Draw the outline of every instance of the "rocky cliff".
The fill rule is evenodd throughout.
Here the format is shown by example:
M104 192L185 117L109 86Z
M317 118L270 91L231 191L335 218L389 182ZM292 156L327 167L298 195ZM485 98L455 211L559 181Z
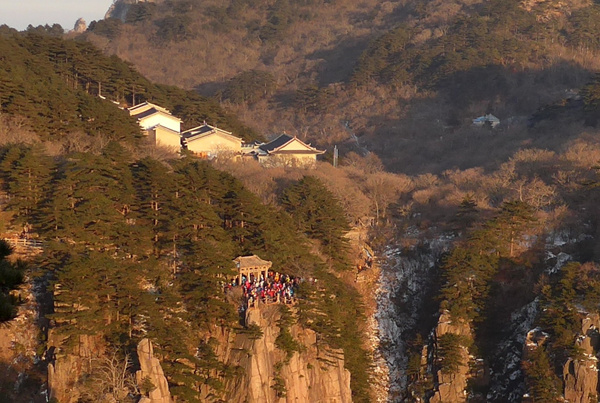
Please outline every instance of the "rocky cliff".
M470 376L470 367L471 359L467 347L463 345L457 345L458 354L455 358L456 362L452 364L451 370L447 369L449 365L443 361L450 359L447 356L443 358L442 347L440 342L445 335L453 335L457 336L463 340L471 340L473 336L471 328L468 322L453 320L448 311L443 311L440 316L437 326L434 333L435 341L433 348L435 357L437 357L434 367L438 368L436 371L437 381L430 403L457 402L465 402L467 398L467 382Z
M161 0L117 0L111 5L105 14L105 19L114 18L120 19L124 22L126 19L127 14L132 4L136 4L141 2L152 3L157 3Z
M83 374L90 372L94 362L101 358L105 352L105 346L101 337L90 335L81 335L77 337L75 346L72 352L66 353L61 349L56 347L62 344L62 337L51 332L49 336L48 347L48 354L50 362L48 365L48 388L50 392L50 398L54 398L61 403L77 402L83 392L83 388L80 387Z
M249 308L246 314L246 322L249 327L260 330L253 333L237 333L228 328L214 327L210 336L218 341L216 353L222 361L240 370L237 376L226 381L224 400L230 402L280 402L311 402L348 403L352 401L349 371L345 369L342 351L329 348L318 340L317 334L296 324L289 326L289 332L299 347L299 352L282 351L278 346L277 339L280 333L280 305L262 305L257 308ZM74 402L96 389L85 383L86 378L102 380L95 375L96 369L105 365L124 365L130 369L130 364L110 360L110 354L99 336L78 336L75 348L68 354L53 347L62 344L61 337L52 334L48 344L53 356L48 368L48 385L51 397L65 403ZM152 345L148 339L144 339L138 344L137 353L140 367L135 376L138 387L144 395L141 401L149 403L168 403L172 401L167 382L158 359L154 355ZM206 389L201 400L211 401L215 399L214 391ZM99 388L96 393L107 393Z
M262 335L256 339L245 334L234 334L220 328L214 336L220 341L217 353L230 365L238 366L244 369L243 374L228 383L226 401L231 402L315 402L344 403L352 401L350 386L350 372L344 368L343 355L341 351L331 349L319 343L315 332L297 325L290 326L290 333L301 346L300 352L296 352L288 359L286 353L277 348L276 341L280 331L278 324L280 314L278 305L250 308L246 314L246 322L248 326L257 325L262 331Z
M137 351L140 368L136 373L136 382L139 388L143 393L147 392L149 396L143 396L138 403L171 403L172 401L167 381L159 360L154 355L152 343L147 339L143 339L138 344ZM146 382L150 385L147 391L144 391Z
M576 341L576 346L580 353L577 357L572 357L567 360L563 367L564 397L568 402L575 403L587 403L591 401L598 401L598 361L597 356L600 345L600 315L596 313L590 314L583 318L581 325L582 327L580 335Z
M385 384L386 395L382 398L378 398L378 402L399 401L406 397L408 380L406 375L408 362L407 345L416 328L424 324L423 306L427 302L431 278L436 275L438 260L451 244L452 238L442 236L431 240L419 241L420 232L413 229L406 232L405 241L412 240L414 244L409 248L390 248L381 255L382 262L376 295L377 307L374 317L377 323L377 332L375 342L378 346L379 354L376 355L375 372L382 378L381 382Z
M13 293L22 303L19 307L17 315L14 319L0 325L0 402L45 402L45 368L38 355L38 348L40 331L39 327L40 321L36 287L40 285L28 280L22 287Z

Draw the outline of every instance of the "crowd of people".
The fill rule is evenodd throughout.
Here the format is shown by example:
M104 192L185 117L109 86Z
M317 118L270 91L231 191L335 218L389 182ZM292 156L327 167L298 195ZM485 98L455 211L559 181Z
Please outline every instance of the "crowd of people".
M266 278L262 275L256 278L251 274L248 279L246 276L242 276L241 283L237 277L226 286L228 292L235 287L241 287L247 307L255 307L259 301L264 304L275 303L280 303L291 304L295 302L295 295L299 282L299 278L276 272L269 271Z

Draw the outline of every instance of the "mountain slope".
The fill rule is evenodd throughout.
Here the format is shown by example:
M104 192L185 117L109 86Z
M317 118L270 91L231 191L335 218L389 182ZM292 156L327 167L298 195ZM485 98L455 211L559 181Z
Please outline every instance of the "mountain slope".
M66 133L80 131L88 135L104 135L107 139L131 141L140 136L136 121L113 105L129 105L149 100L169 108L174 114L183 119L187 128L200 124L205 120L231 130L249 139L256 137L252 130L244 126L233 116L227 113L215 102L197 94L174 87L153 84L141 75L130 65L113 56L104 56L98 49L86 42L74 40L64 40L55 36L36 33L17 33L12 30L4 30L0 35L0 44L3 56L0 60L0 103L3 112L25 118L30 126L45 139L64 137Z

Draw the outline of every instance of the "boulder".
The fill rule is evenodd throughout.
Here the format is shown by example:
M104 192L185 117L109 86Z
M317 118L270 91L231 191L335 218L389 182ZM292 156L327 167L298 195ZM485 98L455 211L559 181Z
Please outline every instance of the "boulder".
M87 26L86 22L83 18L79 18L75 23L74 25L73 32L78 33L82 33L86 31L87 30Z
M140 401L142 403L171 403L172 400L165 375L158 359L154 355L152 343L146 338L141 340L137 347L137 352L140 365L140 370L136 372L136 381L139 388L143 386L147 378L155 388L148 392L148 396L144 396Z

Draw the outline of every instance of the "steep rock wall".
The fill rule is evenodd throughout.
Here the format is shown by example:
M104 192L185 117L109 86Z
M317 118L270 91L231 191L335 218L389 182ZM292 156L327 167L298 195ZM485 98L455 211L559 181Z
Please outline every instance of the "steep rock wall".
M226 402L259 402L263 403L282 402L314 402L347 403L352 401L350 386L350 372L344 368L343 352L337 350L333 350L319 344L315 332L296 325L291 326L290 333L303 347L301 352L295 352L287 363L285 353L278 349L275 343L280 331L277 322L280 317L278 305L247 309L246 324L259 326L263 333L261 337L254 340L246 334L234 334L221 328L215 336L220 341L217 353L229 364L245 369L242 375L228 382ZM277 393L278 385L283 385L283 393Z
M136 373L136 381L141 390L146 379L150 381L154 388L148 392L148 396L143 396L138 403L171 403L172 401L167 381L159 360L155 358L152 343L147 339L142 339L138 344L137 348L138 360L141 368Z
M379 402L394 402L402 400L406 396L407 380L406 372L408 361L406 350L409 335L422 319L422 307L426 300L428 288L435 273L440 256L445 252L451 243L452 238L441 236L435 239L416 243L414 247L407 250L391 248L383 254L378 288L376 292L377 304L377 311L374 315L378 325L378 341L380 353L376 355L375 372L385 377L388 386L386 399ZM420 235L407 233L407 238L415 239Z
M156 3L160 3L160 0L118 0L113 3L109 8L105 14L105 19L116 18L121 20L125 22L127 14L132 4L135 4L139 2Z
M465 402L467 397L466 389L470 370L469 370L471 358L466 347L461 346L459 362L456 371L448 373L440 369L436 370L437 380L437 384L434 390L434 394L429 403L450 403ZM442 312L438 321L438 325L435 330L434 356L439 347L438 342L443 335L448 334L454 334L465 338L472 339L472 331L470 325L466 322L453 320L448 312Z
M37 295L40 286L27 278L25 284L13 293L22 303L18 306L17 316L13 319L0 325L0 401L19 403L20 402L45 402L45 386L43 380L44 366L38 355L40 339L39 340L40 329L39 306Z
M77 402L81 393L77 386L81 376L91 368L92 361L102 356L105 351L105 347L101 337L92 335L80 335L77 340L77 344L72 354L66 354L61 350L54 346L60 346L62 341L60 337L50 332L48 344L49 352L53 359L48 365L48 386L50 393L50 397L56 399L62 403L66 403Z
M582 321L582 328L580 336L576 339L576 345L581 352L580 356L576 358L569 358L563 367L564 396L566 400L572 403L587 403L591 401L598 401L598 361L597 356L600 345L600 315L596 313L592 314L588 314Z

